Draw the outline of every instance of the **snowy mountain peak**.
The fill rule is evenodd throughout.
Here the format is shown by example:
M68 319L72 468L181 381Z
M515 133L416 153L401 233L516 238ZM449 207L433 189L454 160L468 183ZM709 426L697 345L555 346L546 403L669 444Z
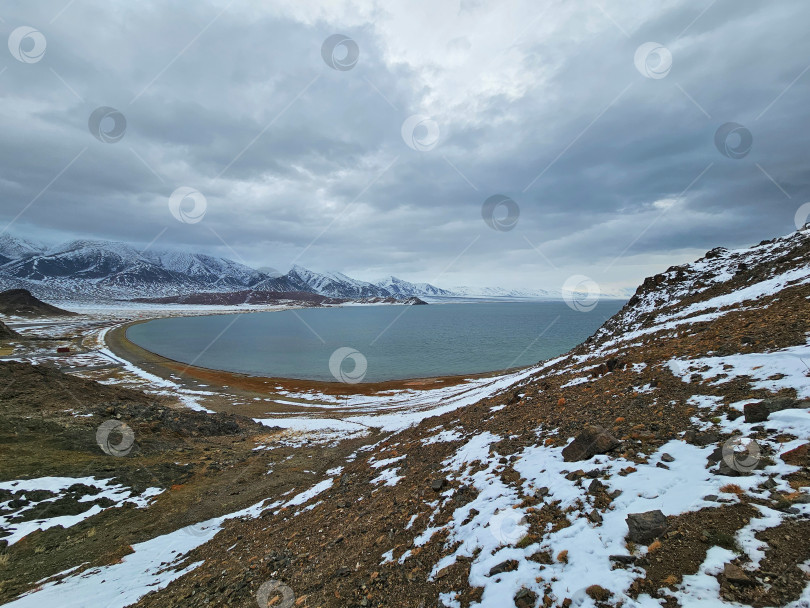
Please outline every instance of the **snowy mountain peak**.
M0 257L10 260L14 260L39 254L46 250L46 246L29 240L20 238L7 234L2 234L0 237Z
M451 297L455 295L453 292L436 287L428 283L412 283L398 278L391 275L375 283L376 285L389 291L396 295L402 296L433 297Z

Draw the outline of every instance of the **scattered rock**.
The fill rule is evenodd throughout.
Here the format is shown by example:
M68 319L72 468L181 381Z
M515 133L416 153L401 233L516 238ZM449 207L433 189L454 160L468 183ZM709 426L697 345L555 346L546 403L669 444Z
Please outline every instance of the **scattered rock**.
M439 478L431 481L431 489L436 492L441 491L445 486L447 482L445 478Z
M525 588L521 588L514 597L514 605L518 608L534 608L538 598L537 594L530 590Z
M698 445L703 446L709 445L713 443L717 443L719 439L719 435L715 434L717 433L710 432L699 433L696 440Z
M595 494L603 490L605 486L598 479L594 479L590 484L587 491L591 494Z
M516 570L520 563L516 560L507 560L495 566L490 570L489 575L490 577L506 572L510 572Z
M724 567L723 575L728 582L739 585L751 585L755 583L741 568L731 563L727 563Z
M631 555L611 555L609 557L610 561L625 565L633 565L636 561L636 557Z
M792 501L795 504L810 504L810 494L806 493L802 493L793 498Z
M667 530L667 519L661 510L654 510L642 513L629 514L626 520L629 530L628 535L628 539L637 544L647 545L657 538L663 535Z
M666 463L669 463L674 462L675 458L669 454L667 453L663 453L661 457L661 460Z
M726 460L721 460L718 464L717 468L714 472L718 475L726 476L731 477L737 477L750 474L750 472L742 472L735 469L729 466L725 461Z
M600 513L595 509L588 514L588 519L592 522L596 524L601 524L603 520L603 519Z
M787 452L783 453L780 457L785 463L802 467L810 467L810 443L807 443Z
M799 400L791 398L775 398L773 399L765 399L761 404L771 413L789 409L801 409L810 408L810 399L805 399Z
M619 441L600 426L594 425L589 425L567 446L563 449L562 453L564 460L568 462L573 461L586 460L598 454L602 454L610 451L616 448L620 445Z
M662 463L663 462L658 462L657 464L656 462L656 467L668 470L671 468L667 465Z
M756 423L763 422L767 420L770 412L764 402L760 403L748 403L744 405L744 410L745 422L750 423Z
M700 433L692 429L688 429L683 435L683 439L688 443L702 447L714 443L718 443L719 437L716 433L710 432L702 432Z

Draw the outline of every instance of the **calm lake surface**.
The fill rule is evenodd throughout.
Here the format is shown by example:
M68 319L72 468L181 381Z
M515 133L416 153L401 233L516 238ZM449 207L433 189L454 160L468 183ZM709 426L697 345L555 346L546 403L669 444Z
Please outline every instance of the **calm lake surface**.
M334 381L329 360L338 348L347 347L360 352L366 363L364 382L487 372L528 365L562 354L588 337L623 305L623 301L602 301L590 312L575 312L563 302L475 303L436 304L425 306L360 306L159 319L129 327L127 337L141 347L171 359L203 367L252 375L314 380ZM358 359L350 357L344 360L339 354L333 361L332 371L352 374Z

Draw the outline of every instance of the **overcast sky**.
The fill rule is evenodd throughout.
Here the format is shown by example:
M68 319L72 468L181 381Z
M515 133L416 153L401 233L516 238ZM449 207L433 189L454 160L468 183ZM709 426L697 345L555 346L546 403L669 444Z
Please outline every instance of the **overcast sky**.
M606 288L635 285L644 277L693 259L714 246L743 246L795 230L796 211L810 199L810 36L810 4L802 1L721 0L609 2L443 0L282 2L35 0L1 5L0 28L10 43L0 56L1 147L0 230L53 243L76 238L123 240L141 246L187 248L286 271L293 262L318 270L335 269L369 281L388 274L443 285L501 285L558 289L570 274L587 274Z

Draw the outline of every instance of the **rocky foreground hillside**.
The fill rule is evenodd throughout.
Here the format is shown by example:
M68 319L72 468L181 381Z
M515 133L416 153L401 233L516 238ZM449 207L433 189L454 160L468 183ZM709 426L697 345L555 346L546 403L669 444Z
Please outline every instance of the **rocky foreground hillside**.
M363 442L315 450L305 445L266 450L267 432L246 419L170 410L139 395L29 368L3 369L4 377L18 380L0 399L3 421L4 478L9 480L46 474L59 478L86 476L83 488L55 481L50 494L29 495L7 482L0 484L0 526L7 528L22 503L56 502L72 513L80 502L93 501L100 513L67 527L14 535L0 562L0 599L16 606L66 605L171 606L446 607L810 605L810 227L742 251L713 250L700 260L647 279L626 306L585 343L564 356L540 364L534 374L496 396L393 434L372 435ZM114 440L99 443L108 458L99 458L92 434L104 420L126 422L137 442L118 430ZM59 383L81 397L56 406Z

